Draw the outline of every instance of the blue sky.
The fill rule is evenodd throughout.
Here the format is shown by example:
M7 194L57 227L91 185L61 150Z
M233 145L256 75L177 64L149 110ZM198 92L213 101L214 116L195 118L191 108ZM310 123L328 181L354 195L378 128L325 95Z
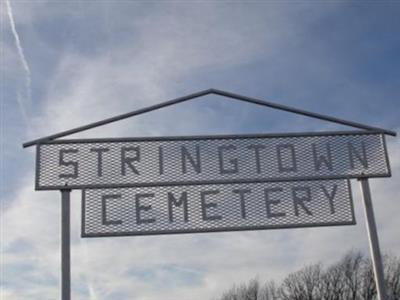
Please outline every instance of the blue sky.
M11 1L1 0L1 255L2 271L1 296L5 299L55 299L59 292L59 194L55 192L37 192L33 191L34 149L22 149L21 144L25 141L208 88L217 88L398 131L400 127L400 57L400 4L395 1L366 2L318 1L221 2L205 1ZM218 296L226 287L256 275L261 279L278 278L308 263L334 260L350 249L368 250L358 183L353 181L353 187L358 225L347 227L152 237L85 240L80 238L80 192L73 192L72 241L72 283L74 299L205 299ZM325 130L342 129L342 127L210 96L178 106L76 135L80 137L143 136ZM400 253L398 184L400 167L400 146L398 138L389 137L388 141L393 175L391 179L372 179L371 183L383 252Z

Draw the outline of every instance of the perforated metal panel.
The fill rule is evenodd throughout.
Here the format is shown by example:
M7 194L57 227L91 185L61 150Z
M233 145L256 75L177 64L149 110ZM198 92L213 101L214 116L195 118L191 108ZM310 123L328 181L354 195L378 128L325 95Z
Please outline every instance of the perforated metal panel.
M92 189L83 191L82 212L82 237L137 235L202 232L266 229L280 228L355 224L349 180L323 180L321 181L284 182L265 183L156 187L104 189Z
M366 176L371 177L391 176L390 175L383 135L377 133L349 132L340 133L298 134L280 136L274 135L222 136L194 137L144 138L108 140L62 140L38 145L36 189L59 189L67 186L71 188L88 188L150 186L249 182L256 182L345 178Z

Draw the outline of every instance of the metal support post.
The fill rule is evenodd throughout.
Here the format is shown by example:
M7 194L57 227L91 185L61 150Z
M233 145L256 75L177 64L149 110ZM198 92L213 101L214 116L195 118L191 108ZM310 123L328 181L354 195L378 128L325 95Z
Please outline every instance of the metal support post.
M361 184L361 190L363 196L367 228L369 239L370 250L372 258L374 272L378 298L380 300L388 300L387 296L385 283L382 259L380 251L378 236L376 226L371 197L371 194L369 185L368 178L361 178L359 180Z
M71 189L62 189L61 192L62 199L61 208L61 300L71 300L70 283L70 195Z

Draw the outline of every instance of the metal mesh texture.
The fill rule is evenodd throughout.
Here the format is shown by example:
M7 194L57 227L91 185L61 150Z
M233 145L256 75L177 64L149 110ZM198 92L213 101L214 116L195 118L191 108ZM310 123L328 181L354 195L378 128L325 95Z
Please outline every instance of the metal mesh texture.
M60 189L67 185L71 188L89 188L174 185L278 181L322 179L352 178L362 176L375 177L390 176L384 140L382 134L355 133L351 134L312 135L275 137L229 137L183 138L179 140L158 139L104 142L82 141L61 141L44 144L38 146L36 185L36 189ZM62 150L77 150L77 153L66 153L62 159L66 162L78 162L77 177L73 178L74 165L60 165L60 151ZM101 153L102 159L101 176L99 176L99 154L91 149L108 149ZM126 163L122 163L122 151L126 159L130 159L134 170ZM330 152L330 168L326 162L329 157ZM200 163L196 158L199 150ZM60 174L68 176L60 179ZM125 174L121 171L124 166ZM121 150L126 147L130 150ZM326 158L321 160L321 156Z
M355 224L354 214L349 180L323 180L321 181L284 182L263 183L157 187L103 189L92 189L83 191L82 212L82 237L138 235L223 231L249 230L282 228ZM187 220L185 221L184 201L170 206L168 192L180 201L183 192L187 192ZM239 194L234 190L246 190L243 204ZM104 196L108 197L105 203L101 200ZM202 204L202 193L205 200ZM267 207L267 201L269 206L269 215Z

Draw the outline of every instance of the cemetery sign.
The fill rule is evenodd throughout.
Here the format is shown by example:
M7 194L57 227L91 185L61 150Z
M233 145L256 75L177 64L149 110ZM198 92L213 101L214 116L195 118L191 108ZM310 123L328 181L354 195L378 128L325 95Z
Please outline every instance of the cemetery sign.
M24 147L36 145L36 190L61 190L61 300L70 300L70 193L72 189L82 189L82 237L97 237L228 231L343 225L355 224L350 179L354 178L360 180L378 297L379 300L387 299L380 251L368 180L373 177L391 177L385 135L396 136L396 132L304 110L215 89L209 89L48 136L25 143ZM92 139L58 139L66 136L211 94L351 127L359 131L235 135Z

